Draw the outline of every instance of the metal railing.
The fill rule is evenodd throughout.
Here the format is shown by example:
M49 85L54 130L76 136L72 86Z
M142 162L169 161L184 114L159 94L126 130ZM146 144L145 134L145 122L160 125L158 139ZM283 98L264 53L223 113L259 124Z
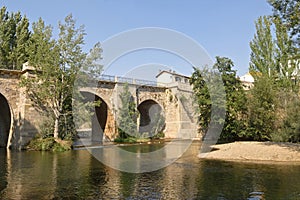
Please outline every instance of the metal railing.
M106 81L115 82L115 76L107 75L104 74L100 75L99 79L103 81Z
M133 78L121 77L115 77L117 78L117 82L121 83L125 83L134 84L134 79Z
M114 76L103 74L99 76L99 80L104 81L120 83L125 83L139 85L151 86L155 87L163 84L158 84L158 82L156 81L152 81L140 79L129 78L127 77Z
M140 85L155 86L159 85L158 84L158 82L156 81L152 81L139 79L135 79L135 84Z

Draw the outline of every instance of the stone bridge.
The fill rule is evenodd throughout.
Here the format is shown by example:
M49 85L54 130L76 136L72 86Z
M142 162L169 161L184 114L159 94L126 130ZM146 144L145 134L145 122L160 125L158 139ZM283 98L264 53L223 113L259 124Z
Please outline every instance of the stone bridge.
M165 123L163 131L166 138L173 138L190 139L196 137L197 130L196 119L194 116L192 102L192 90L187 81L172 81L168 83L160 84L156 82L146 81L121 77L103 75L99 78L98 85L86 87L81 87L80 91L87 101L101 100L100 106L96 106L92 115L91 119L88 119L89 123L85 124L78 128L78 133L83 142L94 142L111 141L118 135L118 120L119 108L121 108L120 98L120 94L123 90L125 84L129 86L129 90L136 105L136 109L139 111L138 124L138 131L141 133L150 131L153 125L151 123L154 113L160 113L165 119ZM23 71L7 70L0 70L0 147L4 147L21 148L32 139L39 130L40 121L39 114L32 105L31 101L27 97L23 88L19 86L20 81L22 77L26 77L30 75L30 70L25 68Z
M21 147L26 144L29 140L33 138L38 131L37 127L39 126L39 119L37 111L32 106L30 100L26 96L25 89L19 86L21 78L28 76L29 72L28 70L19 71L13 70L6 70L0 69L0 147L12 147L17 148Z

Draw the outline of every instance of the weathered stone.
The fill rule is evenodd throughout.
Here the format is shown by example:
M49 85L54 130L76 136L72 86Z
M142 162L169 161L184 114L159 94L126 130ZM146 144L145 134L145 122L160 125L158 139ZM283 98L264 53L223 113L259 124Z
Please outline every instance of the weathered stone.
M129 90L133 98L136 103L137 107L146 101L152 101L159 105L164 116L166 125L164 131L166 138L193 138L197 131L196 119L193 115L193 108L191 107L192 99L192 91L189 83L172 83L167 86L148 86L144 85L128 84ZM22 71L6 70L0 70L0 94L7 100L11 114L12 115L0 118L0 140L7 134L7 142L0 141L1 146L7 145L16 148L21 148L38 132L38 128L41 122L41 118L29 99L26 95L25 88L20 87L19 84L22 76L26 77L30 76L28 69ZM120 95L124 87L124 83L104 81L99 81L97 86L82 87L80 90L83 94L89 95L90 101L94 101L96 97L101 100L100 106L95 109L96 113L91 120L92 125L90 135L92 141L111 141L118 136L117 128L118 110L121 106ZM5 119L11 117L11 124L3 121L10 121ZM83 127L86 131L90 130L86 127ZM7 127L10 127L8 132ZM146 114L148 112L144 110Z
M24 88L20 88L20 80L22 76L26 75L27 71L4 70L0 70L0 93L4 96L8 103L9 107L11 111L11 124L9 132L1 132L0 134L8 134L8 141L4 141L5 146L15 148L22 148L37 132L37 123L39 119L39 115L35 109L31 105L30 101L27 97Z

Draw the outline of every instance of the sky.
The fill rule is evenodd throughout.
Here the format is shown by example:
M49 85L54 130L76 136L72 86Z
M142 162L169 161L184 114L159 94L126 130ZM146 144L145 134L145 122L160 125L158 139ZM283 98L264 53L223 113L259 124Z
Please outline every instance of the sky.
M272 14L272 10L266 0L147 0L94 0L82 1L53 0L49 1L33 0L22 1L12 0L0 0L1 7L6 6L8 11L20 11L29 18L30 22L37 21L40 16L47 24L51 24L54 28L54 35L58 33L57 27L58 21L63 21L66 16L71 13L76 20L78 25L84 24L86 33L84 50L88 51L94 44L98 42L102 43L117 34L134 29L139 29L145 27L156 27L175 31L184 35L196 42L206 51L209 56L213 59L217 56L227 57L233 60L238 75L241 76L248 71L250 52L249 42L251 41L255 33L255 21L259 16ZM145 50L136 51L123 55L106 69L105 73L115 75L133 74L140 78L144 78L143 74L147 73L147 69L151 67L157 71L159 69L172 69L177 70L186 75L190 75L192 71L191 64L179 56L171 53L154 49L143 49Z

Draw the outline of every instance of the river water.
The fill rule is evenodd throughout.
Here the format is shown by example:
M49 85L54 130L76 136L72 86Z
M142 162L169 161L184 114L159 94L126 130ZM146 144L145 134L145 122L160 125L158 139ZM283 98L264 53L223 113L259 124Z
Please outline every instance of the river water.
M200 143L195 141L186 153L172 164L162 169L151 172L134 174L119 171L103 165L86 150L75 150L61 153L43 152L17 152L0 150L0 199L97 199L202 199L206 200L213 199L227 200L264 199L280 199L284 200L293 199L300 199L300 165L268 164L239 163L198 159L197 155ZM122 149L133 151L138 151L142 149L152 149L162 144L123 146Z

